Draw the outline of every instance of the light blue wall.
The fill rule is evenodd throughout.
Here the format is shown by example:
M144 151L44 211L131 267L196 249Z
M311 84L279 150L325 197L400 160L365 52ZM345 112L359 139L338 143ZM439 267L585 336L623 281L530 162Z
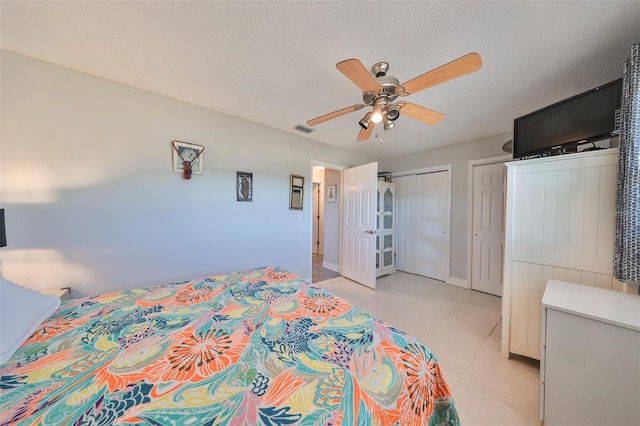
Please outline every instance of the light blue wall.
M38 289L71 286L76 297L266 265L279 265L306 278L310 278L310 217L311 159L352 167L372 160L361 155L210 110L2 50L1 85L0 205L6 209L8 246L1 250L1 274L8 279ZM171 171L171 140L176 139L204 145L204 174L187 181ZM303 212L288 210L290 173L306 176L305 204ZM253 172L253 203L235 201L235 171Z

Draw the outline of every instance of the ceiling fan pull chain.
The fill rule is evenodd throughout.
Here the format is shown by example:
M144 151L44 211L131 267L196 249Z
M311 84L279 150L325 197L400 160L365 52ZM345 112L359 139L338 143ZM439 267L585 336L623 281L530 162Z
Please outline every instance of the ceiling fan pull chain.
M379 143L383 143L383 140L379 138L377 130L377 129L376 127L375 138L376 139L377 139Z

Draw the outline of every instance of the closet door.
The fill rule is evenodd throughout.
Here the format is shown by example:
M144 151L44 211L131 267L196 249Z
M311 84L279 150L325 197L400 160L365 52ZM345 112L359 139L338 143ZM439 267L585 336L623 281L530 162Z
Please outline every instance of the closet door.
M416 196L416 175L409 175L411 176L395 177L392 179L396 186L395 232L396 240L396 269L410 273L416 273L415 266L415 240Z
M450 205L449 182L449 170L417 175L417 214L415 238L416 250L416 273L425 276L444 281L448 280L449 270L449 219Z
M504 189L506 170L504 163L495 163L477 166L473 167L473 189L472 228L473 234L471 268L471 289L480 291L498 296L502 296L502 273L503 265L502 246L504 239Z

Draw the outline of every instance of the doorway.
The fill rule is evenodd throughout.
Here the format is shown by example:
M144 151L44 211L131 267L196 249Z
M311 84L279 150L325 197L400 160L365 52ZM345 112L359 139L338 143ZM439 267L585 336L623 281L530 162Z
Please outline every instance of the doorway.
M314 181L313 184L313 190L312 194L313 198L312 205L313 205L312 230L312 254L317 255L322 255L322 251L320 249L320 244L321 238L324 238L324 232L320 232L321 207L320 202L321 202L320 195L321 184Z
M327 200L326 194L328 186L333 186L339 191L341 180L341 166L322 165L315 162L312 166L313 186L311 199L312 203L311 213L312 217L311 247L311 278L313 283L333 278L340 276L339 255L340 227L339 203L336 196Z

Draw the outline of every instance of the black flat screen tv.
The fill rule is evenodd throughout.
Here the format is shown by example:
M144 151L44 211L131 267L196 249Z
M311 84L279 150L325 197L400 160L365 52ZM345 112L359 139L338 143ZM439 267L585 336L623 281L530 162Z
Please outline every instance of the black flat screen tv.
M621 97L622 79L619 79L525 115L514 120L513 154L514 158L528 157L553 153L562 153L580 144L592 142L612 136L616 131L616 112L620 107Z

